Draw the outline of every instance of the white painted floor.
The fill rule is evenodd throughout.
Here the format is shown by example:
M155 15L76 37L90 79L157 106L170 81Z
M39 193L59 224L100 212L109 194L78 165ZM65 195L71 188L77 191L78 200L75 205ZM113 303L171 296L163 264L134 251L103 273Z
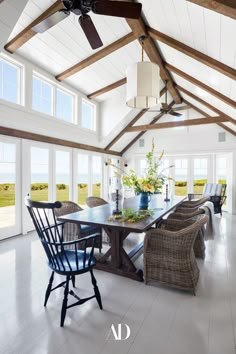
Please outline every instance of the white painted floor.
M70 354L188 354L235 354L236 316L236 233L236 216L224 214L222 218L217 217L217 225L218 231L214 241L207 241L206 260L198 262L201 271L196 297L189 293L158 285L148 285L100 271L95 271L102 296L104 311L100 310L94 299L79 307L72 308L68 310L64 328L59 327L62 290L58 290L50 297L47 308L43 307L44 295L48 280L49 272L41 246L35 234L13 238L0 243L0 277L1 281L0 302L0 354L43 354L47 353ZM110 331L112 324L116 326L120 323L127 324L131 330L131 336L125 341L115 341ZM81 289L81 294L88 294L92 291L89 275L84 275L77 278L77 287Z

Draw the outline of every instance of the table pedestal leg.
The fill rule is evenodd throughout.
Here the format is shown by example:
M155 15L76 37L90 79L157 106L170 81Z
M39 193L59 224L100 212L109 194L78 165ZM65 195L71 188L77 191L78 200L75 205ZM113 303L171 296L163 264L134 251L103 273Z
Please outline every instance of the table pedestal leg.
M136 280L143 281L143 272L137 269L129 256L123 247L123 241L129 234L129 232L123 230L107 228L104 229L110 239L111 245L110 249L106 253L101 259L97 261L96 268L102 270L110 272L116 274L128 277Z

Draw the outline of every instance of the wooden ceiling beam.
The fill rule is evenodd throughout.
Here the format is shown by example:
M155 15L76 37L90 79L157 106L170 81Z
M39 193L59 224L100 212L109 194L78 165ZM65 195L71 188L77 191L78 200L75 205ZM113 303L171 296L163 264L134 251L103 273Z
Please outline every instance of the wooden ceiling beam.
M70 68L59 74L56 77L57 80L61 81L77 73L83 69L87 67L101 59L119 49L128 44L132 42L136 39L133 34L133 32L131 32L116 41L98 51L89 57L76 64Z
M186 120L173 122L165 122L156 124L152 124L136 126L128 128L127 131L128 132L143 131L160 129L171 128L189 126L207 124L211 124L223 122L227 122L227 118L223 116L214 116L216 117L203 118L199 118Z
M127 132L127 128L132 127L147 111L148 113L148 109L144 109L140 111L127 126L123 129L122 130L105 148L105 150L109 150L123 135ZM166 87L165 87L161 90L160 94L160 98L166 91ZM156 118L157 117L153 118L156 119Z
M204 90L212 95L218 99L229 105L235 109L236 107L236 102L228 97L222 94L211 87L207 85L193 77L175 67L174 66L167 63L166 62L165 66L168 70L174 73L188 81Z
M208 9L219 13L223 15L231 18L235 20L236 18L236 4L235 0L191 0L187 0L187 1L198 5Z
M163 43L192 58L221 73L225 75L234 80L236 80L236 70L210 57L184 44L152 28L148 27L147 26L147 31L150 36L154 39Z
M58 0L51 6L32 22L23 30L16 36L4 46L5 50L6 50L11 53L13 53L24 44L38 33L31 29L49 16L64 8L62 1Z
M223 116L227 118L227 121L229 121L235 125L236 124L236 120L234 120L234 119L223 112L210 104L192 93L181 86L180 85L176 85L176 86L178 89L180 91L192 98L206 107L214 112L220 116Z
M120 80L107 86L96 91L86 96L90 99L92 99L103 94L108 92L125 84L126 84L127 79L125 78L124 78Z
M146 133L146 131L142 131L121 151L121 155L122 155L138 140ZM150 123L150 125L155 123L159 120L164 116L164 113L161 113L157 115ZM175 102L173 101L172 101L169 106L168 108L170 109L174 106Z
M109 150L122 136L126 133L128 128L133 126L133 124L135 124L148 110L149 109L144 109L140 111L132 120L115 138L105 147L105 150Z
M55 145L65 146L73 148L96 152L104 154L108 154L107 153L104 149L89 145L78 143L71 141L61 139L42 135L16 129L9 128L2 126L0 126L0 134L3 135L15 137L30 140L41 142L43 142ZM121 153L116 151L109 151L109 154L117 156L121 156Z
M188 101L189 100L183 99L183 102L190 106L192 108L196 111L201 114L205 117L212 117L204 111L200 109L200 108L193 104ZM218 123L216 124L222 128L227 131L234 136L236 136L236 131L233 130L227 126L222 123Z
M131 29L134 35L138 41L141 36L145 36L148 37L144 40L143 45L144 50L149 58L151 62L155 63L159 66L160 70L160 74L161 78L165 81L169 81L167 83L168 92L169 91L174 100L177 104L182 102L181 96L179 94L175 87L171 76L166 68L164 67L163 62L162 56L160 52L155 44L153 40L148 34L146 28L146 26L142 18L138 18L140 19L126 19L126 21Z

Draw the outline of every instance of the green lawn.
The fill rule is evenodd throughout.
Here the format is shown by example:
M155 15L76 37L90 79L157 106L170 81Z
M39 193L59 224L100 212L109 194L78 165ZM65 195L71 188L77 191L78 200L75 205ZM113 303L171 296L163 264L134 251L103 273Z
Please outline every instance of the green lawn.
M2 185L0 185L0 207L15 205L15 185L13 184L9 184L8 190L4 190ZM48 188L44 188L46 189L38 190L31 190L31 196L32 200L39 201L47 201L48 199ZM88 195L88 189L87 185L81 189L78 185L78 204L81 205L86 205L86 199ZM56 194L56 199L60 201L67 200L69 199L69 190L67 185L66 188L61 190L57 189ZM93 187L93 196L98 196L99 198L100 194L101 186L94 184Z
M15 184L0 184L0 207L15 205ZM36 201L48 201L48 188L40 190L31 190L31 198ZM86 204L86 199L88 195L88 186L84 184L78 186L78 204L82 206ZM67 185L65 189L57 190L56 195L56 199L60 201L67 200L69 199L69 190ZM187 195L187 186L175 186L175 195L183 196ZM93 185L93 190L92 195L99 197L100 195L101 187L98 183ZM194 185L194 194L201 194L203 189L203 185ZM226 183L226 180L220 180L219 183ZM177 181L180 182L182 181Z

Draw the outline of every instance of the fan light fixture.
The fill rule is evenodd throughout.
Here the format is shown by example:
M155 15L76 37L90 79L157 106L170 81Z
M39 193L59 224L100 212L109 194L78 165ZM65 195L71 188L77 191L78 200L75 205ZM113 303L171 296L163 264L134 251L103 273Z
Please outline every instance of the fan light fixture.
M149 108L158 105L160 97L160 70L158 65L154 63L150 62L144 62L143 57L144 52L143 45L144 41L147 37L142 35L139 39L141 43L142 47L142 61L134 64L127 68L126 74L127 78L127 87L126 102L127 106L140 109Z

